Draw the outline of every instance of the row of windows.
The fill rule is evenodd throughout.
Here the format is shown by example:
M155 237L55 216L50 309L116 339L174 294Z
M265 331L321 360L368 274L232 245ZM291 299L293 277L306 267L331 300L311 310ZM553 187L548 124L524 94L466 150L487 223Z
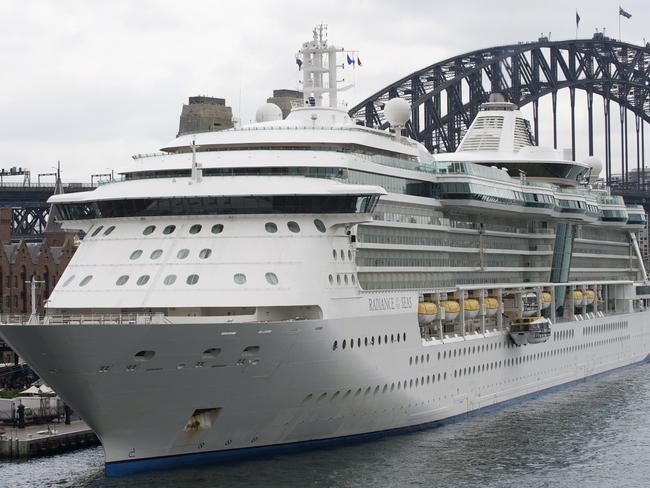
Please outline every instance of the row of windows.
M554 341L561 340L565 340L570 339L574 337L574 330L570 329L572 330L556 331L553 334L553 339Z
M362 340L361 338L356 338L356 348L367 347L376 345L382 345L382 335L376 336L366 337ZM390 339L390 343L406 342L406 333L404 333L390 334L390 336L386 333L383 337L383 341L384 345L388 344ZM355 339L353 338L349 340L349 349L355 349ZM334 340L332 347L333 351L339 349L339 344L338 340ZM344 339L341 344L341 349L345 350L348 345L347 339Z
M244 285L247 281L246 275L241 273L237 273L233 275L233 282L239 285ZM277 285L279 280L276 274L272 272L265 273L265 278L268 283L272 285ZM139 286L145 286L150 280L150 275L145 274L138 277L135 283ZM163 280L164 285L173 285L177 280L177 275L173 274L168 274ZM118 286L122 286L128 283L130 279L130 275L122 275L117 278L115 284ZM186 283L189 285L195 285L199 280L199 274L189 274L186 279ZM87 275L80 281L78 286L83 287L90 283L93 278L93 275ZM73 282L77 275L72 275L63 283L62 287L67 287Z
M345 260L345 255L344 250L341 249L339 254L336 249L332 250L333 259L336 260L340 257L340 260L343 261ZM351 262L353 257L352 255L352 251L348 249L347 254L347 259Z
M336 282L338 286L342 284L349 285L349 284L356 285L356 279L353 274L336 274ZM330 285L334 285L335 278L331 273L328 278Z
M176 229L176 225L171 224L164 227L162 231L163 235L170 235L174 233ZM189 230L189 234L195 235L201 232L203 227L201 224L193 224ZM214 224L211 228L211 234L219 234L223 232L224 226L221 224ZM156 229L156 225L148 225L143 231L143 235L150 235L154 233Z
M212 249L207 248L200 250L198 256L202 259L206 259L210 257L212 253ZM190 253L189 249L184 249L179 250L175 256L179 259L184 259L188 257ZM133 251L129 257L130 260L136 260L140 258L143 254L143 249L138 249ZM155 260L161 257L163 253L162 249L156 249L150 253L150 259Z
M624 329L628 327L628 321L619 321L610 323L593 325L583 328L583 335L590 335L596 333L602 333L611 331Z

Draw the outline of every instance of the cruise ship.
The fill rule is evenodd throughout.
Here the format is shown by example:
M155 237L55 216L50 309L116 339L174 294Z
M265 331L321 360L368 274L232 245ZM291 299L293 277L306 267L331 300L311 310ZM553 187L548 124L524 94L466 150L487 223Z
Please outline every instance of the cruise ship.
M593 157L583 162L568 160L561 151L534 146L528 122L517 107L496 93L484 104L455 153L432 154L421 144L401 134L411 110L403 98L387 100L385 110L390 128L366 128L338 106L337 57L346 55L316 32L300 49L305 100L283 120L279 107L266 103L257 111L257 122L220 131L181 135L155 154L137 155L119 180L105 183L93 191L52 196L53 215L65 229L80 229L86 236L50 297L44 316L5 317L0 334L98 434L104 448L107 474L114 475L349 442L422 429L528 398L611 370L647 361L650 353L650 289L636 237L646 218L642 207L628 206L599 181L600 165Z

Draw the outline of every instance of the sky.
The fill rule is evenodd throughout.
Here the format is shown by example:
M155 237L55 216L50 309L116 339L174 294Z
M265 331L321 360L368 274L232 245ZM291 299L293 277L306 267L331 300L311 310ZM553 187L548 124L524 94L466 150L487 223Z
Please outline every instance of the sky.
M330 43L358 51L364 66L355 71L356 87L342 96L351 106L411 72L447 58L479 48L537 39L542 33L556 40L575 38L575 11L581 15L579 38L591 37L596 28L618 38L619 2L633 17L621 20L623 41L644 44L650 19L650 5L647 0L501 1L458 0L451 2L408 0L365 0L317 2L298 1L118 0L1 0L0 5L0 170L16 166L29 168L35 181L38 173L51 172L60 159L64 181L90 182L90 175L128 168L133 154L155 152L176 137L182 105L193 95L223 97L244 123L254 118L255 110L278 88L299 88L295 55L302 42L309 40L315 23L327 23ZM560 147L569 147L568 94L560 94ZM578 160L586 154L586 110L578 110ZM552 143L549 123L539 139L544 146ZM603 153L604 141L596 138L596 155ZM596 135L602 130L602 118L596 117ZM578 94L578 104L585 104L584 97Z

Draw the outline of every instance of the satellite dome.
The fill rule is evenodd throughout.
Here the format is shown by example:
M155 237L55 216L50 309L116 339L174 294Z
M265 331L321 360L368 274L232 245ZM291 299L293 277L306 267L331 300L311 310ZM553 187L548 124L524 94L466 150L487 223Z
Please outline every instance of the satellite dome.
M272 103L265 103L258 108L256 112L256 122L267 122L279 120L282 120L283 116L280 107Z
M410 118L411 116L411 108L409 103L404 99L397 97L398 98L393 98L387 101L384 106L384 114L389 123L394 127L403 127Z
M598 179L603 169L603 165L602 161L598 158L594 156L589 156L583 160L583 163L587 165L591 168L590 181L594 181Z

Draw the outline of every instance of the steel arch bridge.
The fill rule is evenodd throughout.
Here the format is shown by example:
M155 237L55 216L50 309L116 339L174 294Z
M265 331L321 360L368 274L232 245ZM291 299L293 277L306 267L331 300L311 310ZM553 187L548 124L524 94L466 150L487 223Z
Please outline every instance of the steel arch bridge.
M643 130L644 122L650 122L650 43L643 47L614 40L597 33L593 39L551 41L541 37L537 42L523 43L478 50L450 58L415 72L393 83L352 108L349 112L350 116L371 127L388 127L383 112L384 103L391 98L401 96L411 103L412 115L406 129L408 135L421 142L432 152L450 152L456 149L482 104L487 101L490 92L501 92L511 101L520 106L533 103L533 133L536 142L539 137L539 99L551 94L552 102L554 147L557 147L557 92L568 88L570 95L572 152L575 159L575 130L576 90L585 90L587 102L589 155L593 155L594 131L594 94L603 97L603 113L605 121L605 165L607 182L612 181L611 101L618 105L621 129L623 172L623 184L629 183L627 116L629 112L633 113L636 130L637 168L640 172L644 151ZM645 189L645 174L643 170L644 182L636 181L633 186Z

